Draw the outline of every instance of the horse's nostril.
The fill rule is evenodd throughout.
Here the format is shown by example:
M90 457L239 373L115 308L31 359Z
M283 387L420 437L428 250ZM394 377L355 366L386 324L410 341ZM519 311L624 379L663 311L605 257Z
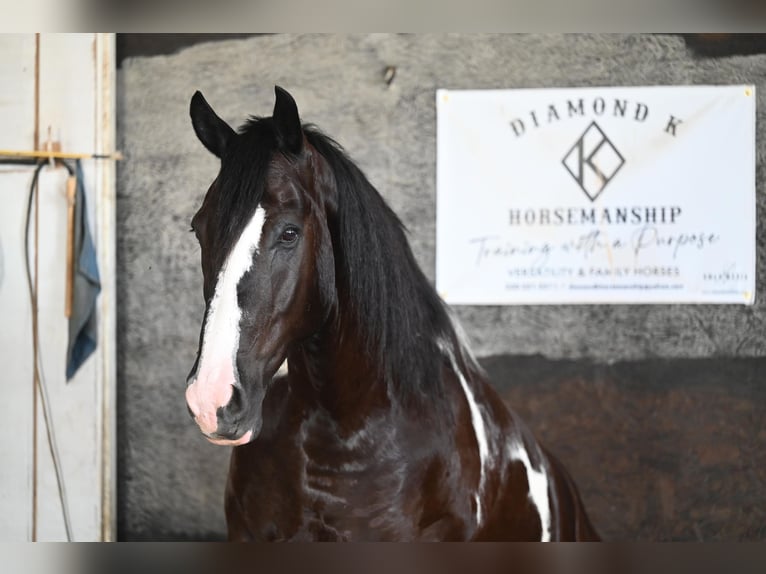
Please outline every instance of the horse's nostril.
M245 397L241 387L233 386L230 399L226 405L227 410L231 410L235 412L241 411L245 405Z

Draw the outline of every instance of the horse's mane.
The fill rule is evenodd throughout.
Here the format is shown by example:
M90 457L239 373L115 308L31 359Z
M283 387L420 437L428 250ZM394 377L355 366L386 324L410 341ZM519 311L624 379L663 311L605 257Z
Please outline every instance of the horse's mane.
M442 349L445 341L457 342L457 338L445 306L417 264L406 237L406 231L400 220L365 176L336 142L311 125L304 125L304 132L308 141L326 160L337 186L337 217L329 222L333 239L336 263L336 280L339 298L351 313L369 357L379 365L381 373L405 399L436 399L442 395L441 370L443 359ZM259 201L263 193L264 173L254 173L253 169L264 172L268 161L255 161L278 150L270 118L251 118L239 131L245 137L241 142L250 148L248 161L240 151L236 155L243 159L230 162L240 180L236 184L241 198L236 203L251 215L257 203L250 203L251 208L242 206L244 202ZM249 163L250 174L244 175L242 161Z
M339 285L350 304L370 354L382 367L383 374L407 395L436 398L441 391L441 359L440 341L453 338L453 328L443 303L421 270L408 243L404 226L360 169L349 158L338 144L313 126L305 126L304 131L308 140L327 161L335 178L338 193L337 240L340 246L336 251Z

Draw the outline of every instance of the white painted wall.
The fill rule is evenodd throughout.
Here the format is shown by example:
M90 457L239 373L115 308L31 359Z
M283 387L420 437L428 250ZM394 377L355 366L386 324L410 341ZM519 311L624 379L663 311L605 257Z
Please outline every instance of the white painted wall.
M114 270L114 167L110 161L85 160L83 164L90 224L97 246L102 283L99 303L99 347L68 384L65 378L65 357L67 342L67 320L64 314L66 225L65 168L43 168L39 190L39 325L42 368L50 397L54 426L61 455L74 539L82 542L114 538ZM0 362L3 372L0 388L0 541L66 540L65 531L40 398L34 398L32 318L23 261L24 221L32 167L0 167L0 262ZM39 35L0 35L0 149L33 150L36 126L42 147L50 126L53 139L61 142L62 151L108 153L114 149L114 39L112 35L87 34ZM35 113L35 82L39 92L39 115ZM34 438L34 403L37 407L36 442ZM37 465L37 481L32 480L35 461ZM40 71L36 72L37 46Z

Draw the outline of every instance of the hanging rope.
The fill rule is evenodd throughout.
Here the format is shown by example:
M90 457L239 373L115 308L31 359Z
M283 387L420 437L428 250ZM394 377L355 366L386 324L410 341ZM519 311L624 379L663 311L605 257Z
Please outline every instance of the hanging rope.
M46 382L44 375L40 351L39 335L37 323L38 302L37 297L37 265L35 271L34 283L29 259L30 255L29 234L33 201L38 194L38 181L41 170L48 162L35 161L36 166L29 191L25 225L25 265L33 317L33 347L34 357L33 374L36 387L40 393L49 447L57 480L58 491L66 533L67 541L73 541L70 517L60 456L57 443ZM67 164L60 162L68 171L71 176L75 171ZM35 229L35 238L37 239L39 230L36 222ZM35 215L40 207L36 205ZM35 257L37 253L37 240L35 250ZM15 160L16 163L22 163L22 160ZM11 163L4 161L0 163Z

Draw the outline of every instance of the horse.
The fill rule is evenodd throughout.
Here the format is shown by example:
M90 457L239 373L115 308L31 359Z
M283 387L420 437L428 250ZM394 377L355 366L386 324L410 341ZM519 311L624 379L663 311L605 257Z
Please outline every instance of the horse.
M527 427L493 389L470 350L460 326L419 267L410 249L403 224L343 148L312 124L302 124L294 98L278 85L272 117L251 117L236 131L217 115L198 90L190 100L192 128L206 149L220 159L220 168L190 226L200 244L205 308L196 358L186 382L186 404L203 435L214 444L232 447L224 504L229 541L598 540L575 485L561 463L542 447Z

